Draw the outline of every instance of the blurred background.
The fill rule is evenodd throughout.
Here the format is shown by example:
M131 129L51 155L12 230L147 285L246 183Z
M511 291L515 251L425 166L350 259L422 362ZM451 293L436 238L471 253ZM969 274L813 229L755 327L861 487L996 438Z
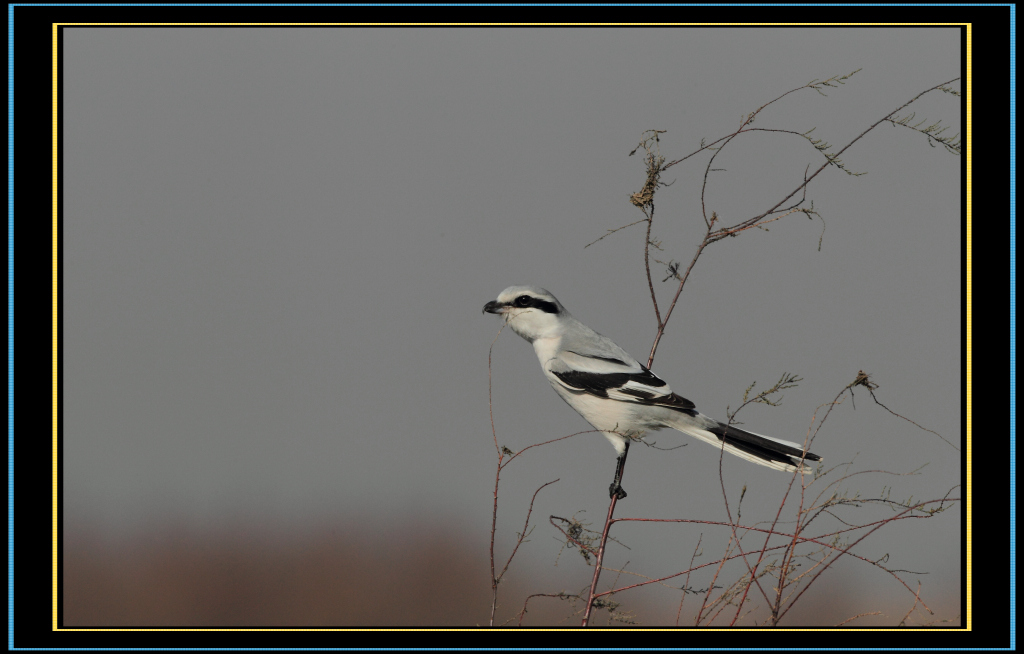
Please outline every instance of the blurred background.
M576 317L644 360L657 330L643 266L643 225L629 227L585 249L586 244L643 216L628 201L644 182L642 155L628 156L648 129L662 129L660 151L671 162L737 129L746 115L792 88L861 70L836 88L794 92L760 113L754 127L812 132L836 150L921 91L961 75L960 39L956 29L771 28L250 28L66 28L64 33L63 400L63 619L65 625L486 625L490 614L489 543L497 458L488 402L488 353L492 344L493 417L498 444L514 450L590 428L549 389L530 346L480 310L510 284L537 284L553 292ZM862 370L871 374L879 401L942 437L885 412L862 387L833 410L812 444L830 472L809 487L804 505L838 494L863 501L822 514L808 531L818 536L896 515L880 498L906 502L961 496L961 442L962 232L960 159L913 130L883 123L841 156L853 177L832 166L812 181L806 198L822 219L797 214L710 246L697 263L659 347L653 369L702 412L723 420L753 381L765 389L788 370L804 379L777 407L754 405L737 416L750 430L798 442L819 425L824 408ZM502 472L494 545L499 570L511 552L538 487L527 538L501 583L496 622L514 624L528 594L580 593L593 570L548 521L552 514L601 528L615 453L600 434L583 434L523 453ZM961 506L930 517L888 523L851 550L895 570L935 613L915 608L915 594L872 563L844 556L816 579L783 621L784 626L879 623L957 624L961 618ZM727 521L722 488L746 525L773 520L791 477L729 456L704 444L661 431L650 438L669 451L633 447L616 516ZM706 207L728 225L761 213L789 194L824 158L799 136L756 131L724 148L707 180ZM729 528L704 524L619 523L601 589L668 575L720 558L729 544ZM670 168L655 199L654 258L688 264L704 232L700 198L708 152ZM715 568L615 595L618 606L597 616L601 624L691 624L708 585L730 585L747 571L737 560L712 580ZM960 98L934 91L900 114L943 124L960 131ZM580 604L535 597L522 624L578 626ZM758 625L769 613L764 599L752 592L739 625ZM664 265L651 265L663 309L676 291ZM792 521L800 498L791 494L782 521ZM742 540L749 551L762 543L753 533ZM841 534L847 545L867 532Z

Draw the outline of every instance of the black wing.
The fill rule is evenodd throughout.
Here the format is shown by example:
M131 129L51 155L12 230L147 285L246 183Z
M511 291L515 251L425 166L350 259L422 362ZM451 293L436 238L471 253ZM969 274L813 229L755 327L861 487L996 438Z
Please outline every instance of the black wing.
M601 373L572 370L564 372L552 371L565 388L573 392L590 394L595 396L651 406L662 406L693 415L697 413L692 402L672 392L664 381L641 365L641 372L635 373L623 372Z

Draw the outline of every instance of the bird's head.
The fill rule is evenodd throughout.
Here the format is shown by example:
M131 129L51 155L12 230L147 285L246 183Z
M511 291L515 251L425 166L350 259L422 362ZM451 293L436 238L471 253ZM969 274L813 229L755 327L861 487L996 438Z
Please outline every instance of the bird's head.
M559 335L561 321L570 315L553 295L544 289L532 286L511 286L500 293L496 300L488 302L483 308L484 312L502 315L513 331L531 343L537 339Z

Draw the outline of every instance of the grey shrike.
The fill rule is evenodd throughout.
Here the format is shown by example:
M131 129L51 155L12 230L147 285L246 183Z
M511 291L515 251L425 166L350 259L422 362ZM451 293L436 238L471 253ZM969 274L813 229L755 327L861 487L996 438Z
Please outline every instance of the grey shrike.
M501 315L512 330L533 345L545 375L557 394L587 421L606 436L618 453L615 476L609 494L620 499L627 497L620 483L630 443L629 433L669 427L714 445L746 460L778 470L808 472L813 469L805 461L818 461L822 457L806 451L798 444L745 431L716 421L698 412L692 402L672 392L666 383L609 339L597 333L574 318L551 293L539 287L511 285L484 306L483 311Z

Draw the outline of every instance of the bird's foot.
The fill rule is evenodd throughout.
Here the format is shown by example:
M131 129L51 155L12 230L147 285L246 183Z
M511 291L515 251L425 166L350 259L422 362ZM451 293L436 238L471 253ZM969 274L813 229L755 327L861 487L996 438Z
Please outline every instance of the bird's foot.
M624 499L627 495L627 494L618 483L612 483L609 488L609 497L615 497L620 500Z

